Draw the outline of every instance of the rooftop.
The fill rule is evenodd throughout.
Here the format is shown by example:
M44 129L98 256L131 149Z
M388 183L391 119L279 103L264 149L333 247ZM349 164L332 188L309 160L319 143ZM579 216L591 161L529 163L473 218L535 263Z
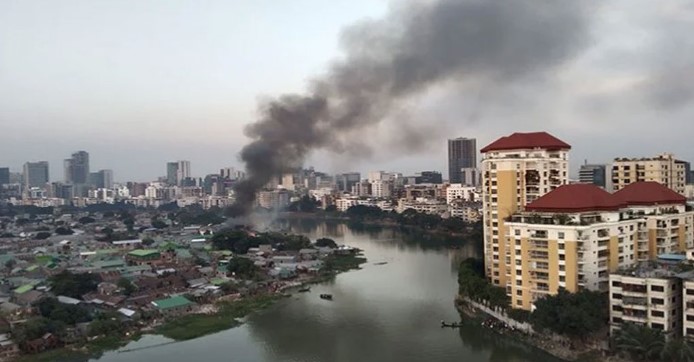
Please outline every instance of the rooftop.
M686 197L681 195L667 187L657 182L650 181L648 182L636 182L628 185L614 193L614 196L627 205L640 206L645 206L661 204L686 204Z
M169 297L170 298L153 301L152 304L159 309L164 310L173 308L184 307L189 305L193 305L194 303L182 296Z
M480 150L480 152L485 153L491 151L522 149L530 149L539 148L553 150L570 149L571 146L546 132L533 132L531 133L514 133L509 136L501 137Z
M133 250L128 253L129 255L133 256L142 257L155 255L160 254L159 250L153 249L136 249L138 250Z
M570 213L590 211L615 211L624 206L622 202L612 194L593 184L571 184L567 185L563 185L532 202L525 207L526 211L547 212L566 212Z

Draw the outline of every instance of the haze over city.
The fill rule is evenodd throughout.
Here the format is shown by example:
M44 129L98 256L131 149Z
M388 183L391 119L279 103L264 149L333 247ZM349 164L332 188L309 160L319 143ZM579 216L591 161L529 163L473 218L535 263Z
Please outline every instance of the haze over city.
M260 1L250 3L211 1L203 4L184 1L2 1L0 4L0 124L3 126L2 163L19 172L25 161L49 160L52 178L60 178L62 160L78 149L90 151L93 169L112 168L117 180L151 180L165 174L165 161L191 159L193 174L201 176L227 166L243 167L237 152L248 142L242 128L259 118L258 104L286 93L304 94L311 81L325 74L350 46L350 35L378 19L398 17L418 2L340 1L331 3L313 0L286 3ZM330 152L312 152L306 164L330 172L377 169L397 170L408 174L423 169L446 170L446 138L466 136L485 144L508 132L546 130L572 144L572 172L585 158L592 162L609 162L615 156L650 156L664 151L675 153L681 159L694 159L687 137L694 131L693 108L687 101L693 93L691 65L694 63L693 40L688 36L694 8L689 2L614 1L608 4L585 4L566 15L566 29L554 29L555 35L546 39L556 43L555 52L537 53L502 43L492 55L501 68L532 60L534 66L508 78L508 73L474 69L462 75L452 75L430 85L405 99L395 113L360 139L372 149L371 156L345 157ZM425 139L416 149L410 148L407 139L388 137L403 119ZM509 30L542 13L503 14L514 20ZM527 45L555 47L555 43L539 44L530 39Z

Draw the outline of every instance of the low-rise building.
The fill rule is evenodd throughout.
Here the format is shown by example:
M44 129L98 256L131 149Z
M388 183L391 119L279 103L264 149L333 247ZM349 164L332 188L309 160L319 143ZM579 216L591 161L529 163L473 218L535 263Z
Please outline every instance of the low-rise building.
M648 262L631 268L621 269L616 273L610 274L609 300L610 304L610 332L620 329L624 323L632 323L660 330L669 335L682 335L682 280L678 277L671 265Z
M130 265L142 265L144 264L151 265L160 263L162 259L162 255L160 251L155 249L138 249L131 251L126 255L126 259Z
M168 298L157 300L151 302L154 307L162 314L169 317L181 315L192 311L196 304L182 296L176 296Z

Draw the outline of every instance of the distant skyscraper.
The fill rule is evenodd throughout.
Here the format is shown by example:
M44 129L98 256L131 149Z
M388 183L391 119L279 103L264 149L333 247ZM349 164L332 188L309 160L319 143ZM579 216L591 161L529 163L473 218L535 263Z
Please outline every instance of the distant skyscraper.
M72 154L71 158L65 159L64 163L65 177L65 181L77 185L89 184L89 154L84 151L79 151Z
M167 162L167 183L170 185L176 185L177 183L178 162Z
M90 179L89 184L95 188L104 188L109 189L113 187L113 170L99 170L98 172L90 173Z
M180 187L182 181L190 177L190 161L183 161L169 162L167 164L167 183L171 185L179 185Z
M457 138L448 140L448 155L449 177L449 181L452 183L461 183L463 178L462 175L462 169L472 169L477 168L477 154L476 139L472 138Z
M607 189L607 183L608 179L607 174L608 167L604 164L590 164L586 163L581 166L579 172L579 183L588 183L596 185Z
M352 173L345 173L336 175L335 180L338 190L344 192L351 192L353 186L360 182L361 178L360 173L354 172Z
M9 168L5 167L1 167L0 170L0 185L9 184L10 182L10 173Z
M418 184L442 184L443 182L442 176L440 172L432 171L423 171L415 177L415 182Z
M39 187L44 188L49 181L49 165L47 161L42 161L38 162L28 162L24 164L23 171L24 185L26 190L32 187Z

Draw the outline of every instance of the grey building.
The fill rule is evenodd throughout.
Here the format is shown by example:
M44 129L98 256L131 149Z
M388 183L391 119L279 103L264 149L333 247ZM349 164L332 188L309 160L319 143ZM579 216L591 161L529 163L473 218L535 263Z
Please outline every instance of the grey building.
M361 181L361 177L360 173L356 172L352 172L350 173L346 173L340 174L335 176L335 180L338 190L342 192L352 192L352 187Z
M586 163L580 166L579 173L579 182L584 183L593 184L607 189L608 180L607 173L609 169L607 165L603 164L590 164Z
M97 172L90 173L89 184L95 188L104 188L109 189L113 187L113 171L108 169L100 170Z
M0 167L0 185L9 184L10 182L10 173L9 168L5 167Z
M464 138L451 139L448 140L448 161L449 181L452 183L461 183L463 178L462 173L462 169L473 169L477 168L477 154L476 139L472 138Z
M177 161L175 162L167 162L167 184L172 185L179 185L180 187L182 181L187 178L191 177L190 170L190 161Z
M23 169L23 176L25 189L28 189L32 187L39 187L44 188L49 181L49 163L46 161L40 161L38 162L28 162L24 164Z
M89 162L89 154L84 151L79 151L72 154L70 159L64 159L65 182L79 185L88 184L90 171Z
M442 184L443 182L442 174L440 172L432 171L423 171L415 177L415 184Z

